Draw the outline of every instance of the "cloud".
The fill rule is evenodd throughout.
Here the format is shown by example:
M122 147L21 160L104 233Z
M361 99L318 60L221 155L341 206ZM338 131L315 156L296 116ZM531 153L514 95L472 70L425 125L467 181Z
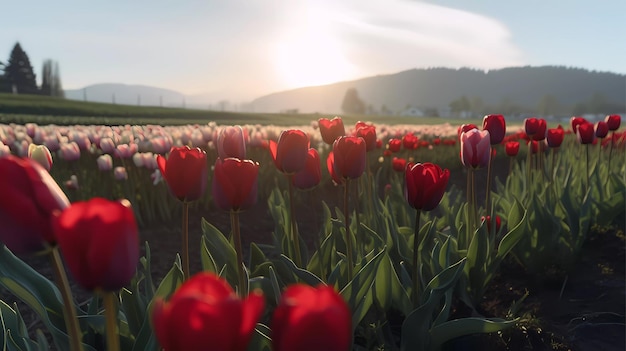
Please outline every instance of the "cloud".
M387 72L418 67L444 66L449 67L467 67L488 69L524 64L522 52L513 44L511 34L506 26L495 19L469 12L415 1L397 0L380 1L372 0L353 1L349 0L341 3L333 17L336 23L338 35L344 36L344 41L349 47L347 54L351 62L368 74L372 72Z

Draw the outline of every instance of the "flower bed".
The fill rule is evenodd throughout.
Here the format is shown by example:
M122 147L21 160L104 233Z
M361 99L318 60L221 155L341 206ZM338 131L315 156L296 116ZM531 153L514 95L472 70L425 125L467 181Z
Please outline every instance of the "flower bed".
M614 116L607 117L607 130L573 118L572 133L547 127L543 120L528 119L523 130L506 131L504 119L496 115L486 117L483 127L393 127L360 123L347 130L339 120L322 120L300 128L192 126L172 128L156 126L0 126L0 153L31 157L32 162L7 155L0 160L8 191L1 208L4 232L0 238L11 250L21 254L37 251L52 257L58 274L55 284L32 269L6 249L0 254L0 283L37 313L58 349L203 349L208 341L227 349L354 349L440 349L476 333L501 333L527 319L517 314L525 296L517 297L510 314L489 313L483 302L495 280L503 284L502 268L515 262L530 277L543 275L548 267L554 267L565 276L577 266L592 227L617 224L624 214L625 170L623 134L616 131ZM180 253L168 272L154 279L151 250L145 245L140 262L137 225L143 229L182 222ZM14 349L47 349L47 339L29 335L14 307L2 303L4 342ZM74 307L59 252L73 279L96 294L87 304ZM261 203L268 208L263 223L274 222L262 241L250 240L256 219L245 215ZM199 226L202 232L198 247L188 250L189 233ZM214 224L195 215L222 210L221 222ZM313 220L303 218L303 209L317 212ZM308 296L326 296L310 305ZM54 206L40 197L50 193ZM215 319L233 324L226 330ZM130 200L120 208L119 198ZM172 325L188 325L180 331ZM121 274L132 268L133 276Z

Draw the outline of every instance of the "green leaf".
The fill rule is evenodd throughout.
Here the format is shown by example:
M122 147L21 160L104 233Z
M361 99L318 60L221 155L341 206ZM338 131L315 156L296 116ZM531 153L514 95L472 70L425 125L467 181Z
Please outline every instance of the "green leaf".
M271 331L268 326L267 326L258 322L252 335L252 337L247 349L249 351L272 351L271 339L270 334L271 336Z
M391 307L394 306L406 315L409 313L412 306L409 296L407 292L402 285L392 263L391 259L386 252L379 265L374 284L375 299L385 312Z
M0 284L25 303L39 316L50 332L54 340L56 346L60 349L69 349L69 338L65 331L65 325L63 315L63 307L59 291L55 285L10 252L10 250L1 244L0 251ZM94 350L91 346L84 345L85 350Z
M283 263L300 279L305 283L311 286L316 286L320 284L325 284L321 279L314 274L304 269L297 267L295 263L288 257L283 254L281 254L280 258Z
M517 319L509 321L498 319L468 318L462 318L449 321L433 327L430 331L432 339L432 348L437 349L445 342L458 337L471 334L480 333L487 333L496 332L512 326L517 322Z
M221 267L225 267L223 274L223 278L229 282L231 286L236 286L238 283L238 267L237 256L234 248L223 234L215 227L203 218L201 224L202 229L209 254L212 258L216 268Z
M378 267L384 255L385 249L379 252L370 260L355 274L353 278L340 292L342 296L347 302L353 312L353 330L359 324L363 315L362 313L362 309L370 306L362 306L361 311L357 311L357 308L364 298L366 294L371 293L371 290Z
M135 351L151 350L156 351L158 350L158 344L152 329L151 325L152 305L155 299L161 299L168 300L180 285L182 285L184 278L181 267L180 260L178 254L172 267L162 280L155 292L155 296L146 309L146 312L140 329L135 338L135 341L132 350Z

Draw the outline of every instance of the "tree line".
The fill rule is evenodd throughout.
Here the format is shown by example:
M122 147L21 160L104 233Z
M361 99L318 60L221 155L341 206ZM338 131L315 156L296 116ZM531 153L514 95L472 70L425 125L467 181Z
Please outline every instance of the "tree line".
M37 85L36 75L31 64L28 56L19 43L18 41L14 46L7 61L5 62L0 61L0 93L24 94L54 96L63 98L64 94L61 82L59 66L56 61L49 59L44 60L42 67L42 74L41 85Z

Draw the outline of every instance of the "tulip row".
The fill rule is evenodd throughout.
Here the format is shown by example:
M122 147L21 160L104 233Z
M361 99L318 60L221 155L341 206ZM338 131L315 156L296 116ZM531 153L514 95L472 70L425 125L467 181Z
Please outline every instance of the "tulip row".
M287 129L259 150L251 149L249 135L240 127L223 127L215 138L216 150L174 146L166 156L133 156L134 168L122 161L131 146L104 146L119 156L128 180L107 190L110 198L132 195L133 204L160 199L145 185L150 171L142 172L139 167L153 167L163 179L161 196L175 199L172 205L130 210L130 204L97 198L71 203L43 167L55 171L48 148L28 147L31 160L8 156L0 159L7 196L0 203L3 230L0 239L13 253L49 252L59 273L63 272L59 250L72 275L83 287L97 292L103 299L106 325L98 317L101 311L96 297L85 309L75 306L61 274L57 282L65 302L61 303L54 293L56 286L28 269L6 249L0 256L0 283L32 305L49 327L58 347L65 349L92 349L92 336L106 332L108 349L204 349L207 344L226 350L263 349L346 350L389 346L404 349L437 349L446 341L467 333L492 332L511 326L516 320L464 318L450 321L450 304L455 296L474 309L503 260L511 253L528 266L538 254L547 259L553 247L575 258L589 229L591 218L608 225L624 206L624 164L602 163L600 158L584 167L577 160L576 141L559 136L563 128L548 129L542 119L527 119L524 131L507 135L503 115L489 115L484 118L482 130L471 124L459 127L457 138L407 135L379 138L376 126L360 122L347 134L341 118L318 120L319 137L326 146L311 148L314 138L300 129ZM156 288L151 280L149 248L137 269L139 247L135 218L178 217L170 213L182 203L181 257ZM343 209L336 208L334 216L324 203L318 248L312 253L299 234L295 190L317 188L327 178L343 190ZM224 234L204 220L200 254L204 273L190 274L187 232L189 207L206 200L205 187L211 181L210 202L231 215L231 233ZM259 184L279 184L267 196L269 210L276 223L273 246L251 245L248 260L244 260L238 214L257 204ZM465 198L453 189L446 191L452 171L433 163L414 163L415 157L438 156L447 163L459 157L468 181ZM623 134L618 134L614 115L605 122L613 133L609 143L596 145L600 154L624 153ZM378 319L394 310L404 315L400 345L396 344L392 331ZM497 148L504 148L512 166L504 184L490 170L498 169ZM573 119L572 128L588 152L591 144L585 136L588 122ZM487 168L485 202L477 199L480 168ZM17 348L43 347L22 334L12 341ZM517 159L520 140L528 140L527 160ZM19 318L18 312L2 304L3 312ZM262 157L274 165L261 172ZM90 156L80 155L76 161L86 166ZM36 137L37 126L28 125L26 131ZM106 152L97 163L109 164ZM286 182L271 179L282 173ZM27 285L44 287L28 292ZM65 316L65 326L54 317ZM368 335L390 335L382 340ZM556 235L543 234L557 227ZM546 208L559 209L551 216ZM93 197L86 191L77 197ZM543 160L549 151L552 160Z

